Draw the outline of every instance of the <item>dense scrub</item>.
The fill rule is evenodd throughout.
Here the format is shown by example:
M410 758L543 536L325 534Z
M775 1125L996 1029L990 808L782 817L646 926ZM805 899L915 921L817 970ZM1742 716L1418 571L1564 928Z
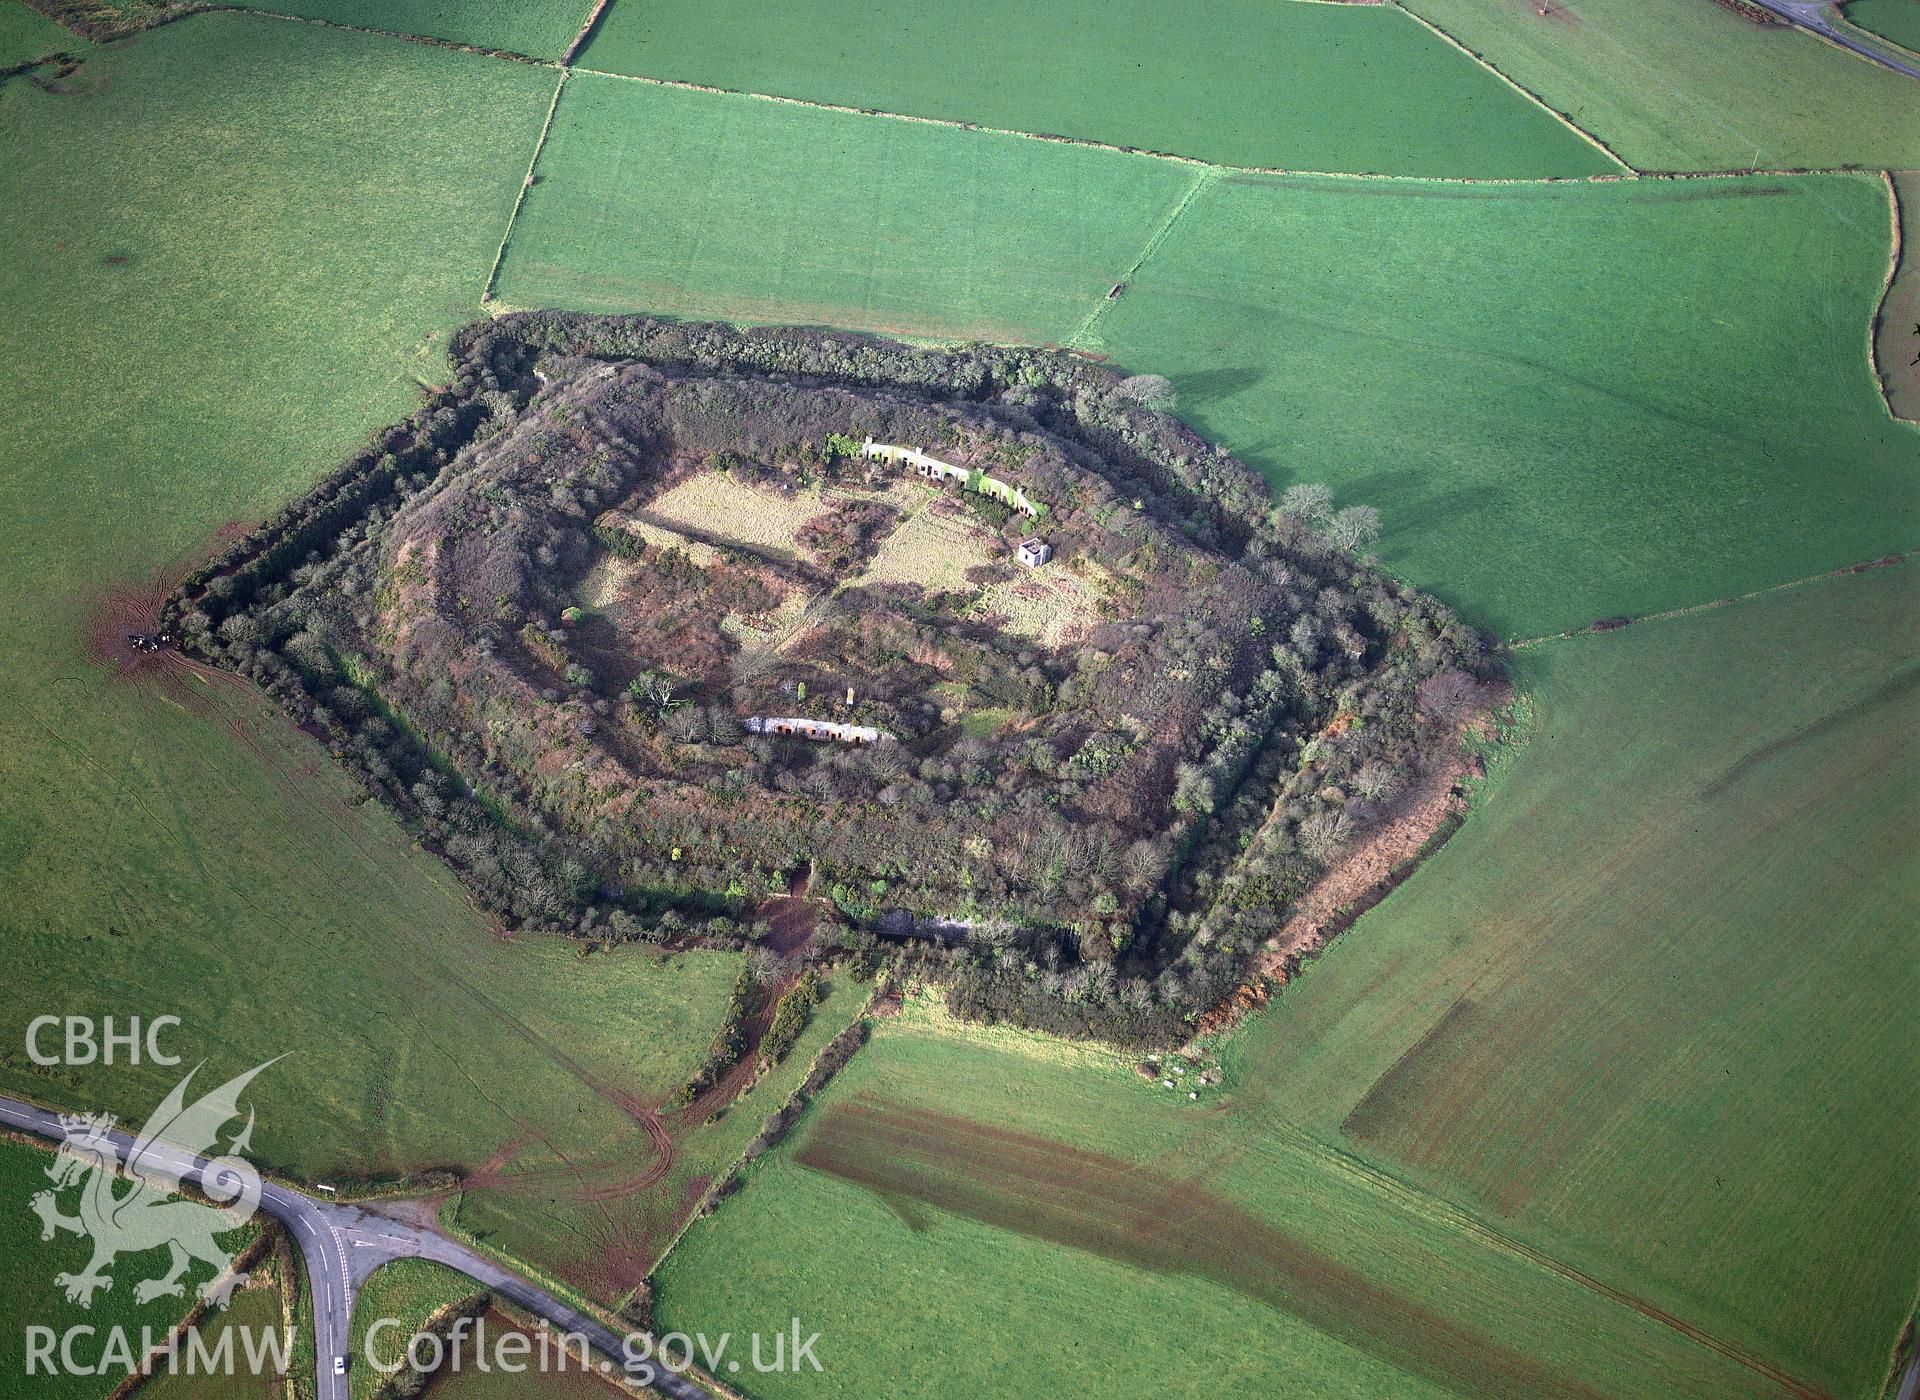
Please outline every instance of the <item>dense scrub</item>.
M946 978L956 1010L1130 1041L1166 1040L1228 987L1301 890L1370 819L1446 706L1447 679L1483 667L1480 642L1446 612L1270 504L1255 473L1124 392L1110 371L1060 353L975 347L950 354L846 336L539 313L473 327L458 340L456 381L295 506L188 580L173 611L188 646L251 677L322 735L367 789L418 829L502 918L604 939L698 936L739 946L765 935L749 911L803 868L846 917L824 946L892 950ZM853 451L867 434L982 465L1045 504L1040 523L981 509L979 535L1004 550L1035 527L1054 544L1053 570L1095 599L1070 641L1019 634L985 599L1017 566L989 559L953 588L864 581L860 571L913 506L893 469ZM792 552L739 548L720 509L706 544L618 543L608 524L696 478L746 501L832 486L850 492L795 531ZM724 621L765 607L786 589L824 618L750 666ZM857 749L747 734L743 720L767 712L856 722L898 737ZM583 585L617 560L625 607L582 608Z

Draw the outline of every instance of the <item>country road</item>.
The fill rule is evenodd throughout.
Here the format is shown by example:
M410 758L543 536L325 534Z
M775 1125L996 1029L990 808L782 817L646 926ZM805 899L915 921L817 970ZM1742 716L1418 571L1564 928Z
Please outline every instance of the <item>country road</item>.
M362 1282L381 1264L402 1257L423 1258L456 1270L561 1331L580 1334L619 1371L626 1356L621 1336L483 1255L436 1232L349 1204L322 1200L262 1178L260 1207L284 1225L299 1246L309 1277L314 1305L318 1400L348 1400L348 1376L334 1374L335 1357L350 1357L349 1325L353 1300ZM57 1112L0 1095L0 1123L60 1142L65 1135ZM670 1400L713 1400L706 1390L675 1372L652 1366L649 1385ZM200 1186L205 1157L163 1146L150 1153L190 1185ZM115 1128L110 1135L123 1154L133 1145L133 1135Z
M1875 63L1913 78L1920 79L1920 67L1915 67L1888 53L1884 53L1855 37L1828 17L1829 5L1826 0L1753 0L1757 4L1790 23L1806 29Z

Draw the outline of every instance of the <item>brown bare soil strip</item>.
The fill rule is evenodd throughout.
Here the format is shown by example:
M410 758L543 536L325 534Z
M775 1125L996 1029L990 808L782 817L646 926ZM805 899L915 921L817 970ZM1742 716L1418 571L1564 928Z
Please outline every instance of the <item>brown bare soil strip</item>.
M699 1122L723 1107L732 1103L755 1080L759 1048L766 1032L770 1028L780 1000L799 978L797 972L763 988L758 1006L743 1023L744 1047L737 1062L704 1093L673 1116L677 1121Z
M1149 1271L1187 1274L1208 1279L1294 1316L1411 1373L1466 1393L1503 1397L1597 1397L1600 1393L1577 1378L1501 1345L1483 1332L1380 1283L1263 1221L1204 1187L1071 1146L902 1105L863 1099L837 1107L823 1117L797 1156L804 1165L865 1187L912 1213L912 1203L934 1206L1025 1235L1102 1255Z
M1786 27L1786 22L1777 15L1747 0L1713 0L1714 3L1757 26L1771 28Z
M778 896L763 900L756 911L757 917L764 918L770 923L770 932L762 945L783 957L794 957L806 946L814 931L817 911L804 897Z

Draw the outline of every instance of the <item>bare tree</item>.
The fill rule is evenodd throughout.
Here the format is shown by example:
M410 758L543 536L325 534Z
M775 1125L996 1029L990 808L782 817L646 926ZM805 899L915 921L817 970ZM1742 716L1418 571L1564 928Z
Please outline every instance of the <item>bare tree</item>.
M1332 516L1334 496L1330 488L1320 483L1296 483L1288 488L1282 497L1279 508L1285 514L1299 521L1318 527L1324 525Z
M1401 787L1400 777L1390 765L1376 761L1365 764L1356 773L1354 781L1356 791L1366 799L1377 802L1390 800Z
M1298 838L1300 849L1313 860L1326 864L1353 836L1353 823L1344 810L1324 809L1306 818L1300 825Z
M1380 534L1380 522L1377 510L1364 504L1344 508L1333 515L1325 527L1328 538L1341 549L1357 553L1376 542Z
M1122 380L1116 387L1116 392L1149 408L1167 413L1172 410L1177 400L1177 393L1171 381L1164 376L1156 374L1139 374Z
M1455 723L1474 707L1479 687L1470 675L1457 669L1448 669L1430 676L1420 684L1417 695L1420 710L1443 723Z

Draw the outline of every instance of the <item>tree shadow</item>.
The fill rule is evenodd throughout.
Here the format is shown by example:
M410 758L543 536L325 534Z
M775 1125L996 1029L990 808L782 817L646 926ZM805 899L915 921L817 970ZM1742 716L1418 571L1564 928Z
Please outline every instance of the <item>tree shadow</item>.
M1204 402L1224 399L1256 386L1267 377L1267 372L1253 368L1224 368L1170 376L1181 399L1190 399Z

